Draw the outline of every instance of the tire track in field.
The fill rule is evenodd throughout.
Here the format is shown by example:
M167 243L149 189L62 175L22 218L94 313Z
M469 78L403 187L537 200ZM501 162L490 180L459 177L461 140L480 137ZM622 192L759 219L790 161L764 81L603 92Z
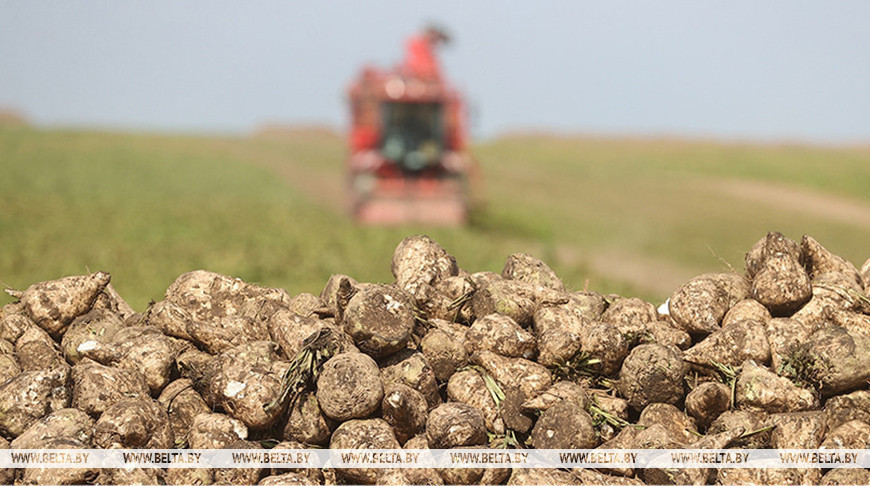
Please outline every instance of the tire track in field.
M338 171L313 169L297 162L286 155L263 147L258 147L247 141L241 144L234 142L224 144L221 148L222 152L230 154L238 159L269 170L297 191L306 199L335 212L344 212L346 201L343 172Z
M591 272L612 281L622 282L646 294L662 296L662 300L672 294L681 285L697 274L694 270L662 258L646 257L630 251L613 248L597 248L593 250L583 250L567 245L562 245L556 248L556 255L559 262L564 265L575 265L586 264Z
M700 177L692 179L689 185L716 198L730 198L754 205L766 206L779 212L790 213L821 220L832 221L846 225L870 228L870 203L855 199L777 183L723 178ZM573 264L586 263L591 271L611 279L624 282L646 293L667 296L688 280L699 273L694 269L666 259L640 255L627 249L603 248L581 252L569 246L562 246L556 251L562 263Z
M870 204L859 200L776 183L722 178L724 179L705 179L694 184L702 185L709 191L747 201L771 206L778 209L842 223L870 227Z

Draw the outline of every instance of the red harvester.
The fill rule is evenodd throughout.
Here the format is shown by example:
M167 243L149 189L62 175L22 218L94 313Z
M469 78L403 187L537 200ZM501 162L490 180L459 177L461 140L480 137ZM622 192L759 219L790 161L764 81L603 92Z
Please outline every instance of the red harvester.
M349 89L352 126L350 134L350 153L348 165L348 178L352 215L360 223L383 225L410 223L441 225L459 225L467 222L470 194L469 179L476 167L466 148L466 115L461 95L442 76L433 52L435 45L448 39L440 30L429 28L408 42L407 56L403 63L390 71L368 66L364 67Z

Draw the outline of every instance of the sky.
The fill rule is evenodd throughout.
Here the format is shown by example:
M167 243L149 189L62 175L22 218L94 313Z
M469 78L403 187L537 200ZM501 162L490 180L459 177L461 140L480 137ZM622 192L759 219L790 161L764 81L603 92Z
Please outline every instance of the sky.
M84 126L124 130L250 133L265 123L346 127L345 88L364 62L389 67L402 59L404 40L427 22L436 22L451 32L454 41L440 52L446 74L468 97L473 135L483 138L523 130L605 135L695 136L716 138L870 143L870 1L856 0L608 1L368 1L80 0L76 1L0 0L0 106L17 110L35 124L48 127Z

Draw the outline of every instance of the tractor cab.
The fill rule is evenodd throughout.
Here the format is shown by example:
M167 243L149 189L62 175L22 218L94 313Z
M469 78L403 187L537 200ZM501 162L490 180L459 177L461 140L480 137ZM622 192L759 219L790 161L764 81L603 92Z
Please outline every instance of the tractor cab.
M444 137L443 106L439 103L415 103L385 102L381 104L383 124L380 151L384 158L399 166L404 171L413 173L438 164L444 149Z

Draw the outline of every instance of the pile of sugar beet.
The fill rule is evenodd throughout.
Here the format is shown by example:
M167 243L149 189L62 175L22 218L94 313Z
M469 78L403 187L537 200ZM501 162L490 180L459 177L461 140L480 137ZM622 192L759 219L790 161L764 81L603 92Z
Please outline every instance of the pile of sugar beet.
M333 275L319 294L295 295L206 271L187 272L170 285L163 299L137 314L122 300L103 272L33 284L0 311L0 430L0 447L19 449L111 448L407 448L542 448L546 449L737 448L865 448L870 446L870 283L870 259L860 270L807 235L799 243L772 232L756 243L745 256L745 273L706 273L683 284L660 309L645 300L568 289L545 263L527 254L509 255L501 273L464 271L444 248L426 236L407 237L393 252L391 284L361 283L346 275ZM406 469L169 469L24 469L0 471L0 483L33 484L576 484L869 484L870 472L862 469Z

